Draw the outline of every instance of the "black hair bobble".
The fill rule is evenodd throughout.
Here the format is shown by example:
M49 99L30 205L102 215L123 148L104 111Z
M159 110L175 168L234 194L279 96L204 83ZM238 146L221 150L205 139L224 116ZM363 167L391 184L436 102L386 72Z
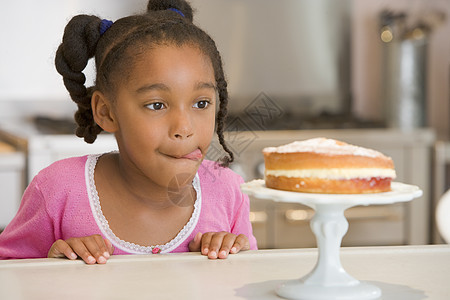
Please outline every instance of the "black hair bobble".
M102 35L113 25L113 21L107 20L108 19L104 19L102 20L101 20L99 28L100 35Z

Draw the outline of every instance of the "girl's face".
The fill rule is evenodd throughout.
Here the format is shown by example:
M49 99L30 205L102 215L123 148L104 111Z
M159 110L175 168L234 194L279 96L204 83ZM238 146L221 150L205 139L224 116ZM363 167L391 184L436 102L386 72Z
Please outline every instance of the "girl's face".
M134 176L149 179L160 186L166 187L175 184L190 183L207 151L213 136L215 122L216 90L214 72L210 59L197 48L187 45L182 46L162 45L153 48L139 55L128 79L118 87L116 99L112 109L116 120L117 129L115 133L119 146L121 162Z

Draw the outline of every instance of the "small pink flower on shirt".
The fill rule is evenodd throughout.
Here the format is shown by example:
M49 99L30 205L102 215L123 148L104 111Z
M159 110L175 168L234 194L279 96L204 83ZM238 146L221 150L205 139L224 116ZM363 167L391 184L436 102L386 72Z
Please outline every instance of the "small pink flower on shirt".
M161 249L157 247L155 247L152 249L152 253L155 254L157 254L161 252Z

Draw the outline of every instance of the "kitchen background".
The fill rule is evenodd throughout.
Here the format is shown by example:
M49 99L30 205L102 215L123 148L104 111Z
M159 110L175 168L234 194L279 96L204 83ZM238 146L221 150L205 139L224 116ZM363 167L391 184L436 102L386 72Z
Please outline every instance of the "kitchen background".
M238 159L232 168L247 180L262 177L263 168L261 148L317 136L327 136L379 150L393 157L400 181L419 185L424 191L424 196L407 204L357 208L346 211L350 226L343 245L380 245L442 243L434 222L434 209L439 197L448 186L447 163L450 159L450 147L447 142L450 138L450 0L277 0L191 0L192 5L198 9L195 19L216 41L222 53L230 88L230 113L227 138ZM75 109L53 65L54 54L62 36L64 26L72 15L83 13L94 14L113 20L145 9L146 0L88 0L44 1L23 0L1 2L0 36L4 46L0 48L0 142L0 227L6 226L18 207L23 189L38 171L55 160L69 156L112 150L116 148L113 137L104 134L91 146L72 135L73 125L70 120ZM316 244L308 224L313 212L302 206L276 204L252 199L251 219L261 248L312 247ZM213 143L209 156L212 160L219 155ZM88 82L92 82L92 65L88 65Z

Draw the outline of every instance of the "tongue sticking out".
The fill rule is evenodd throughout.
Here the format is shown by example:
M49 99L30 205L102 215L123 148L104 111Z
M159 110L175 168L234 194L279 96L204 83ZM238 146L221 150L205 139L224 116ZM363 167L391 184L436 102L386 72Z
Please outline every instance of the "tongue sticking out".
M182 157L183 158L194 160L198 160L202 158L202 154L200 149L197 149L188 154Z

